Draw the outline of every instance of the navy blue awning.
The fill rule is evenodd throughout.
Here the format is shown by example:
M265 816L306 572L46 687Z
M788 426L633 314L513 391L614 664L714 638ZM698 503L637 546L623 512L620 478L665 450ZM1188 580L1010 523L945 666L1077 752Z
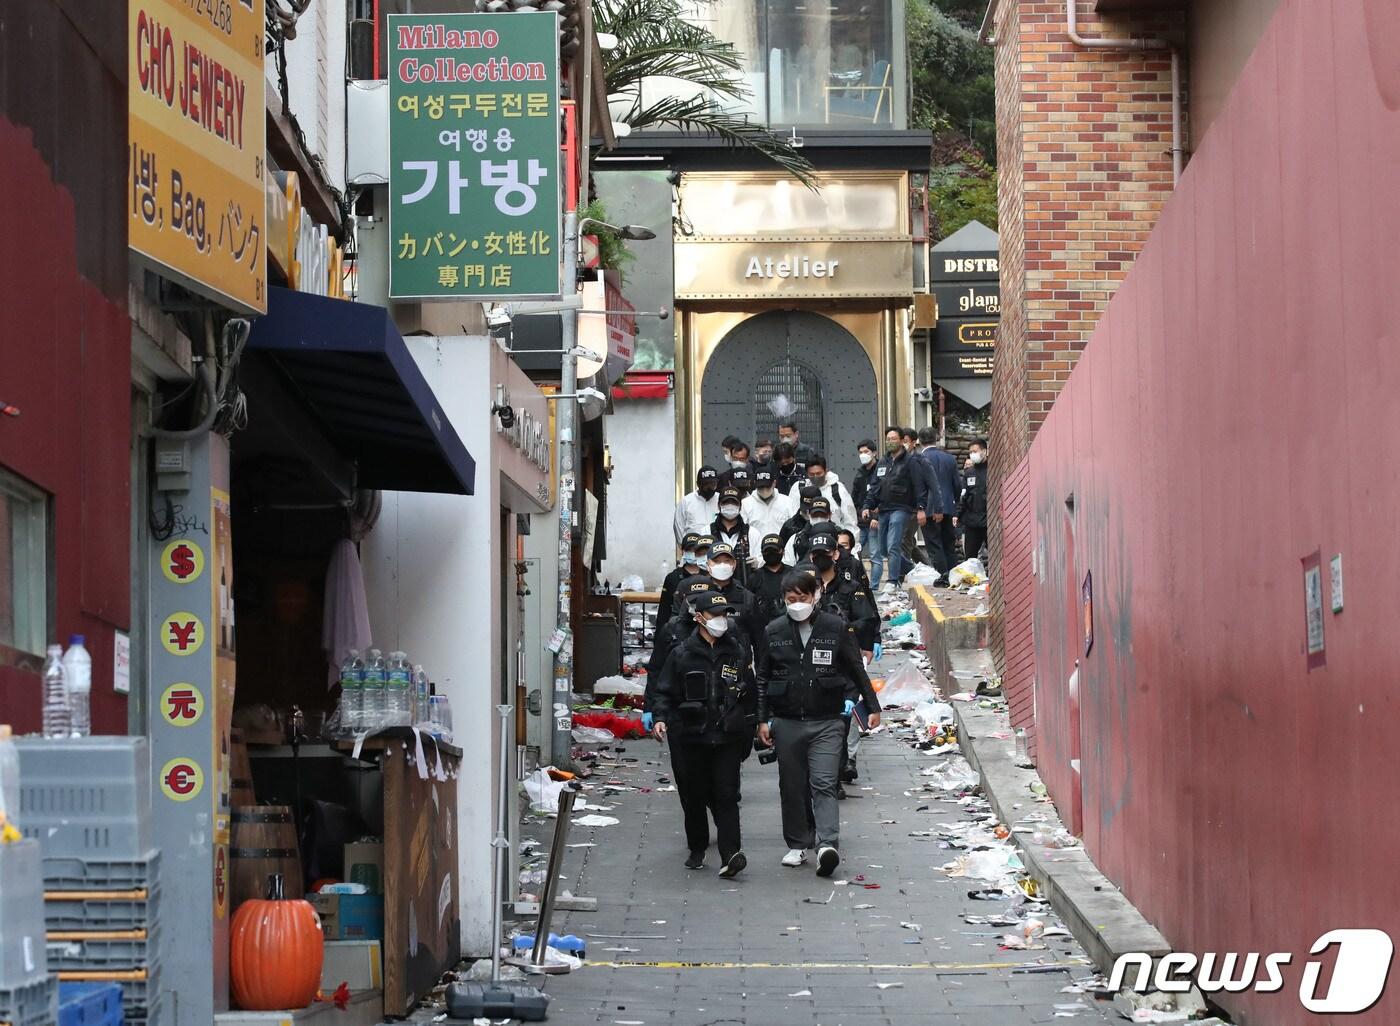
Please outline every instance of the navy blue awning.
M261 352L276 365L322 426L333 445L358 468L358 487L383 490L468 494L474 493L475 462L451 425L385 308L271 287L267 314L254 322L247 348Z

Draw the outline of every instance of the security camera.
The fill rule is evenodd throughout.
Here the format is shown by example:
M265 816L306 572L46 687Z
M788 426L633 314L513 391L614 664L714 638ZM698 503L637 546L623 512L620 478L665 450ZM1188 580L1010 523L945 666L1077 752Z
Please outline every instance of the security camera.
M602 402L608 398L600 391L593 388L583 388L578 390L577 395L577 399L581 403L591 399Z
M511 326L512 318L505 306L494 305L487 311L487 325L493 331L503 331Z
M499 405L493 404L492 409L492 413L498 417L502 429L509 430L515 424L515 413L513 409L510 405Z
M931 401L933 393L931 389L926 387L916 388L914 392L915 397L923 401Z

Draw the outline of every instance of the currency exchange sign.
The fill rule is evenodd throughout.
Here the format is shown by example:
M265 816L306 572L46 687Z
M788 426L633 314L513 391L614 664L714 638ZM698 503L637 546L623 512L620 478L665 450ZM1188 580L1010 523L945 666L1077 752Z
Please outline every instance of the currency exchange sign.
M561 294L559 240L561 216L558 19L554 13L531 14L456 14L392 16L388 17L390 102L390 295L395 299L497 299L554 298Z

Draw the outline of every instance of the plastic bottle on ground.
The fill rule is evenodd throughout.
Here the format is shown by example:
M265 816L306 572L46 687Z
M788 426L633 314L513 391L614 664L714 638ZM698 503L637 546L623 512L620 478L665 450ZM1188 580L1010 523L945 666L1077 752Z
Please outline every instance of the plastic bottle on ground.
M390 655L387 667L386 702L386 723L392 726L411 726L410 698L412 686L412 668L404 651L393 651Z
M371 732L378 731L385 726L385 711L386 666L381 649L371 648L367 659L363 677L361 730Z
M65 738L71 735L72 728L71 713L63 663L63 650L61 645L49 645L43 672L43 711L42 716L43 736L47 738Z
M89 736L91 732L90 711L91 677L91 658L84 644L84 636L76 634L70 637L70 644L62 659L69 701L71 721L71 736Z
M340 675L341 693L340 702L342 731L349 734L358 733L363 729L362 724L364 719L363 688L365 673L365 665L358 650L351 649L341 666Z

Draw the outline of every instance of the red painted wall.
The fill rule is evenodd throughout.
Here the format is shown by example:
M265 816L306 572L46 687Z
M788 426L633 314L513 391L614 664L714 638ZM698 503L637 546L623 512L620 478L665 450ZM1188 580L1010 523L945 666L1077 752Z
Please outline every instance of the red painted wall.
M1395 524L1400 503L1400 187L1400 5L1393 0L1289 0L1282 6L1039 434L1030 455L1035 540L1045 543L1049 566L1034 586L1040 768L1063 815L1082 800L1084 838L1093 857L1180 951L1296 951L1299 964L1318 935L1337 927L1380 927L1400 939L1400 821L1394 814L1400 734L1400 558ZM1325 614L1325 666L1308 669L1302 559L1316 552L1345 557L1346 611ZM1295 964L1280 995L1232 997L1226 1005L1255 1023L1400 1022L1400 994L1392 993L1366 1015L1333 1019L1304 1012L1296 996L1301 969ZM1079 595L1085 571L1093 574L1094 645L1085 658ZM1067 688L1076 660L1082 661L1077 726ZM1083 760L1082 785L1068 766L1077 733Z
M84 633L93 657L92 719L95 733L126 733L126 699L112 692L113 632L129 628L130 432L130 327L125 308L127 273L125 214L125 5L37 1L7 8L0 30L0 193L7 197L5 230L0 233L0 278L6 297L0 317L0 399L22 408L19 418L0 418L0 464L50 493L53 513L54 637L65 642L71 633ZM0 666L0 719L23 731L39 728L41 659Z

